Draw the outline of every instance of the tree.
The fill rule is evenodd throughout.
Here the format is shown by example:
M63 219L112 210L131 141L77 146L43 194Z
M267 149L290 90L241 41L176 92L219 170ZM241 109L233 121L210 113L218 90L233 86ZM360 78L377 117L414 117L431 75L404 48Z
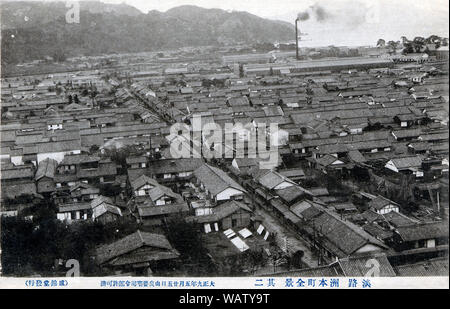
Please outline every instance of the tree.
M93 154L99 151L99 149L100 149L98 145L92 145L89 149L89 153L92 154Z
M415 37L412 43L414 51L417 53L422 52L423 49L425 45L425 38L421 37Z
M267 256L268 255L264 254L263 250L255 250L251 249L244 252L242 258L242 262L244 265L247 264L249 269L253 273L259 268L265 266L267 262Z
M403 36L399 39L401 39L402 45L404 45L410 43L411 41L409 39L408 40L406 36Z
M385 47L386 43L385 40L380 38L377 42L377 45L375 46L380 47Z
M414 47L412 43L413 42L408 42L404 44L404 48L402 52L404 54L414 53Z
M169 241L180 254L181 259L186 268L186 272L198 275L207 275L212 273L215 269L208 256L208 251L203 243L201 231L197 227L195 223L186 222L183 217L178 216L169 220L164 227L165 233Z
M392 54L395 54L400 43L399 41L392 41L392 40L387 43L387 44L390 50L391 55Z
M75 222L68 224L56 219L55 205L44 200L40 204L15 217L1 217L1 226L2 270L4 275L21 276L29 276L37 274L45 276L52 276L61 275L61 271L67 270L55 268L55 260L60 259L64 261L75 259L80 261L82 275L97 275L101 273L92 263L91 256L94 248L102 244L117 240L136 231L139 226L131 219L123 218L115 222L105 224L89 221ZM24 215L34 215L32 220L25 219Z
M66 55L63 49L59 49L55 51L53 55L53 59L57 62L64 62L66 59Z
M292 255L291 260L291 265L295 268L302 268L303 266L303 262L302 260L304 256L304 251L300 250L298 250Z
M114 183L116 184L112 184L106 183L108 184L103 184L99 186L100 192L101 195L109 197L114 197L119 195L122 191L120 184Z

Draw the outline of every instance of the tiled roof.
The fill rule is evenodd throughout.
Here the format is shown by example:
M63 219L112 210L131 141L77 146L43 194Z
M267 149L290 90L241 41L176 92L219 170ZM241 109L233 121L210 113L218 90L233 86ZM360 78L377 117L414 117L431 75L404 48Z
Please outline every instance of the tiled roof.
M57 161L49 158L48 158L40 162L39 163L38 168L36 172L35 179L37 181L44 177L47 177L53 179L55 174L56 168L58 164Z
M397 276L384 253L380 253L378 254L372 254L368 256L358 256L342 258L338 262L343 272L345 277L366 277L370 276L385 277L392 277ZM376 271L373 273L370 271L376 266Z
M269 171L264 174L263 174L258 178L258 182L266 188L270 190L274 189L275 187L284 182L287 182L294 186L295 184L293 181L279 173L275 171Z
M382 196L378 195L375 199L372 199L369 203L369 207L373 207L374 209L379 210L390 204L399 206L398 205L398 204Z
M155 180L143 174L142 173L139 177L131 181L131 188L132 186L133 190L136 190L147 184L149 184L156 187L157 186L159 186L159 183Z
M245 192L245 189L241 186L229 176L222 170L218 168L205 164L200 167L194 171L195 176L200 180L205 187L211 194L216 195L221 192L228 188L233 188L240 191Z
M449 227L448 223L444 222L434 222L430 223L418 224L397 227L397 232L401 237L405 241L413 241L429 239L442 238L448 238L449 232Z
M198 222L196 223L201 223L216 222L225 218L236 212L241 209L251 213L251 209L245 204L241 202L237 201L231 200L214 207L212 211L213 213L209 215L197 216L189 217L188 220Z
M110 244L104 245L100 247L96 250L96 262L99 264L103 264L111 261L135 250L145 246L152 247L156 249L162 249L171 253L174 257L178 256L178 252L173 248L167 239L164 235L138 231L134 233L129 235Z
M443 257L445 258L440 258L432 259L412 264L401 265L394 267L395 270L398 276L409 277L414 277L437 276L448 276L449 272L449 262L448 257Z
M411 168L416 168L421 166L422 162L422 158L418 156L409 156L411 157L395 158L391 159L391 162L395 165L397 169L401 170Z

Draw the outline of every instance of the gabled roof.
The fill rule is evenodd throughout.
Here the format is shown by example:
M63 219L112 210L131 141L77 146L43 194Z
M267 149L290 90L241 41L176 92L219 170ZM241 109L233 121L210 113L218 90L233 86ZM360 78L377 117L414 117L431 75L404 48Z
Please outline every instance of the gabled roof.
M281 106L266 106L262 108L265 114L265 116L284 116L284 112Z
M276 194L281 198L288 203L290 203L301 197L301 196L308 195L312 196L312 193L306 189L303 188L297 185L292 186L288 187L282 189L276 190Z
M249 105L249 101L247 97L245 96L240 96L242 97L229 98L228 101L229 106L238 106Z
M394 268L398 276L411 277L439 276L448 276L449 272L449 261L447 256L442 258L431 259L413 264L402 265L394 267Z
M311 268L305 268L283 272L267 275L262 276L269 276L298 277L339 277L343 276L342 270L337 262L331 263L333 264L328 265Z
M159 160L154 164L150 165L148 170L150 174L157 175L157 174L170 173L192 172L196 169L200 167L203 163L202 159L198 158L184 158L173 160L174 159Z
M96 250L96 262L99 264L103 264L133 251L139 248L146 246L161 249L167 250L171 252L176 256L180 254L173 248L167 239L164 235L138 231L110 244L104 245L100 247Z
M410 156L412 157L395 158L391 159L391 161L395 166L398 170L402 170L406 169L413 168L421 167L422 162L422 158L419 156Z
M141 204L143 205L138 205L137 209L138 209L139 216L144 218L145 217L158 216L172 214L180 213L184 213L189 211L189 207L187 203L183 201L183 202L180 203L157 206L153 204L148 205L147 203Z
M245 204L239 201L232 200L221 204L217 206L212 209L213 214L200 216L195 216L188 218L189 221L193 221L199 223L217 222L231 215L241 209L248 212L252 212L252 210Z
M92 209L90 202L78 202L76 203L70 203L62 204L58 206L58 212L60 213L76 211L81 210L87 210Z
M418 221L408 217L407 216L400 213L399 212L391 211L391 212L384 214L383 215L384 218L391 224L397 227L410 225L418 223Z
M54 142L50 142L38 143L36 145L37 149L36 152L39 153L45 153L60 152L67 151L80 150L81 148L81 142L79 138L77 138L79 139Z
M131 182L131 188L132 186L133 190L136 190L147 184L154 186L159 186L159 184L156 180L145 175L140 175L139 177L132 181Z
M371 276L388 277L392 277L397 276L384 253L380 253L378 254L372 254L368 256L357 256L342 258L338 262L343 272L345 277L366 277ZM376 266L377 272L369 275L371 269Z
M405 241L413 241L438 238L443 238L448 237L449 233L449 227L448 223L444 222L433 222L431 223L417 224L397 227L397 232L401 237Z
M328 196L329 194L329 192L327 188L323 187L317 187L313 188L309 188L309 193L310 191L312 195L318 197L324 196Z
M61 161L60 165L75 165L83 163L97 162L100 161L100 157L87 155L88 154L76 154L74 155L67 155L63 157L65 158Z
M159 185L149 191L150 200L155 201L159 199L164 196L168 196L174 199L178 199L177 200L181 198L181 196L173 192L171 189L161 185Z
M245 192L247 191L235 181L222 170L218 168L209 165L205 163L200 167L194 171L194 174L211 194L216 195L228 188L232 188Z
M100 204L93 209L93 218L97 218L101 216L106 213L111 213L119 216L123 216L122 215L121 209L116 206L108 204Z
M274 189L276 187L281 184L281 183L286 182L292 185L297 185L293 181L279 173L275 171L268 171L262 175L258 178L258 182L266 188L270 190Z
M37 171L35 176L35 180L37 181L44 177L47 177L53 179L55 174L56 168L58 166L58 162L56 160L49 158L46 159L39 162Z
M279 170L279 173L284 176L290 178L299 177L303 177L305 176L305 172L300 168L291 168L293 169L289 169Z
M319 158L315 159L317 163L325 167L331 165L337 161L343 163L342 161L335 157L331 155L327 154Z
M414 128L412 129L396 130L392 131L393 136L397 139L400 138L412 137L416 137L420 136L423 132L422 128Z
M369 207L372 207L377 210L380 210L386 206L390 204L394 205L399 206L398 204L382 196L378 195L376 198L372 199L369 203Z
M353 254L365 245L370 244L374 245L382 249L387 249L387 247L381 242L370 235L359 227L347 221L343 221L328 212L324 211L318 216L313 219L313 225L316 231L323 235L321 238L325 247L339 257L346 257Z
M9 166L7 167L6 165L2 164L1 175L1 180L5 180L21 178L33 178L34 175L32 166Z
M145 163L147 162L147 158L144 156L130 156L126 158L126 163L128 164Z
M359 150L350 150L347 154L348 158L352 161L358 163L363 163L367 161L367 160L362 154Z
M87 107L76 103L71 103L64 107L65 112L66 111L82 110L91 109Z
M105 204L114 205L112 198L100 195L100 196L97 197L90 202L91 208L94 208L102 204Z
M255 158L250 158L244 157L246 158L236 158L234 159L239 168L252 167L257 165L258 164L258 160Z
M36 191L36 187L34 183L35 182L26 182L28 183L23 183L11 185L2 184L1 186L2 192L1 199L7 199L5 198L14 199L22 195L26 195L37 196L41 197L41 195L37 194Z
M290 211L299 217L307 221L321 214L321 210L317 207L316 208L316 203L313 202L306 199L301 201L290 207Z
M99 190L98 188L89 184L83 182L79 182L69 188L70 192L77 191L75 190L82 189L89 190L93 190L98 192Z

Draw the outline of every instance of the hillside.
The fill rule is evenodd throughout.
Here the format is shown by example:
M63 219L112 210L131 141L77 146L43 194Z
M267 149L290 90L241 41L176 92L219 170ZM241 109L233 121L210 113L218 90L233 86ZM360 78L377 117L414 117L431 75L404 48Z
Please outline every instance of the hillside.
M64 2L3 2L1 6L2 34L2 63L14 63L36 59L41 59L46 56L66 57L80 55L92 55L106 53L133 52L149 51L173 47L215 45L227 43L239 43L272 42L292 39L294 35L293 25L283 22L267 20L245 12L228 12L217 9L206 9L193 6L183 6L171 9L166 12L151 11L145 14L128 5L122 4L117 5L98 2L81 2L80 24L65 22L66 9Z

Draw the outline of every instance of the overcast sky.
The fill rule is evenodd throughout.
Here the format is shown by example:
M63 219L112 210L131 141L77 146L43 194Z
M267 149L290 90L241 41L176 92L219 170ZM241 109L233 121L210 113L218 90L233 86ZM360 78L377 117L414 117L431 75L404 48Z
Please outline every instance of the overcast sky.
M105 2L116 3L120 3L124 2L134 6L144 12L155 9L161 11L165 11L176 6L188 4L195 5L207 8L219 8L229 10L247 11L254 14L264 17L276 16L285 14L291 11L297 11L305 9L314 4L322 1L312 0L162 0L105 0ZM392 0L388 2L395 3L408 4L408 6L415 6L431 12L438 10L444 10L448 11L449 4L448 0ZM367 4L372 4L375 2L382 3L387 0L360 0L358 1ZM327 0L329 6L333 6L335 1L336 5L347 0L334 0L332 2Z
M340 4L348 2L348 0L256 0L101 0L101 2L114 3L126 3L139 9L145 13L150 10L166 11L171 8L182 5L194 5L206 8L218 8L228 10L246 11L262 17L269 17L283 15L293 11L300 11L305 9L316 3L326 3L328 9L332 9L339 6ZM388 3L397 3L404 7L416 7L425 10L428 14L437 11L449 12L449 4L448 0L358 0L358 2L368 5ZM53 0L43 0L46 1L55 1ZM11 0L14 1L21 1L19 0ZM35 1L42 1L40 0L32 0Z

